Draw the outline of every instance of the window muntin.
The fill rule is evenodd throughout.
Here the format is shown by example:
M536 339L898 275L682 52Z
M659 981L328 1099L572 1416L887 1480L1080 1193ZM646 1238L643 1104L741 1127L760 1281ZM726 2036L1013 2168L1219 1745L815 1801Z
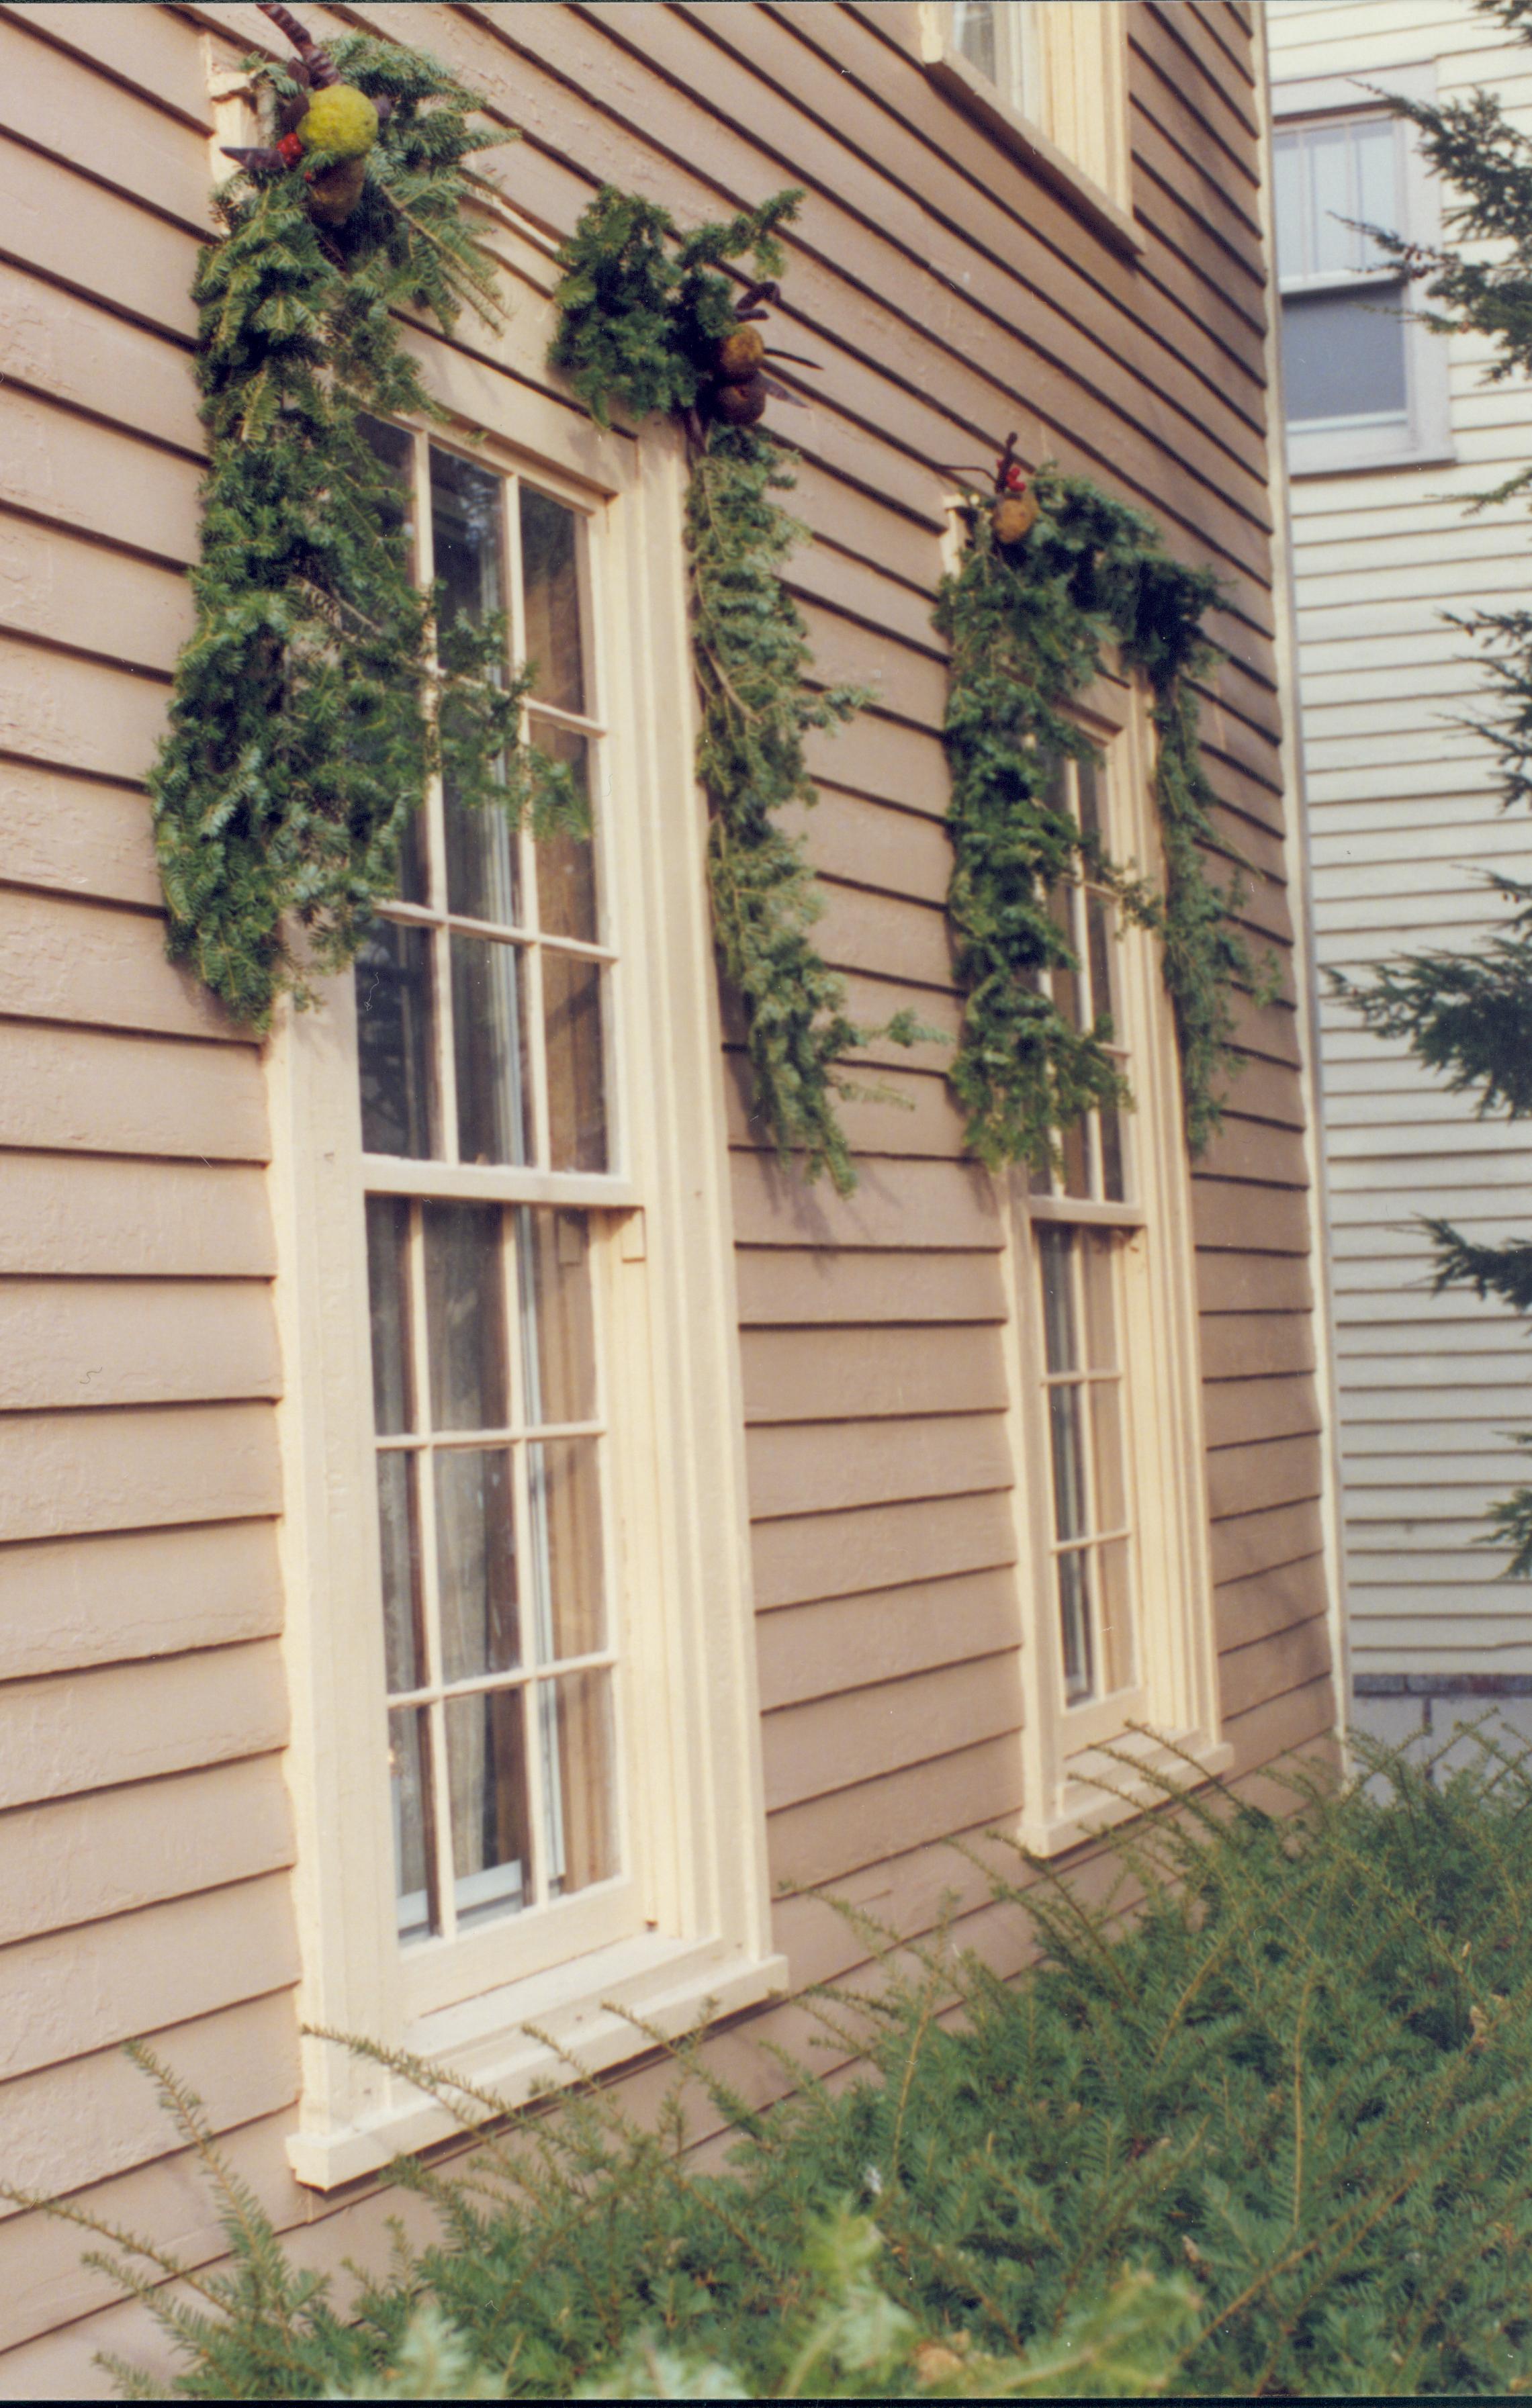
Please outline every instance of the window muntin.
M924 0L921 12L922 51L933 78L996 139L1014 148L1119 247L1138 248L1131 222L1131 179L1127 121L1125 12L1120 6L1075 6L1075 0Z
M601 1507L603 1446L588 1220L584 1213L371 1196L367 1208L379 1526L400 1938L448 1938L487 1917L549 1904L619 1873L612 1655Z
M535 837L492 811L471 811L437 779L404 845L398 899L384 907L354 971L391 1794L398 1935L410 1958L549 1925L541 1942L516 1942L523 1970L592 1944L622 1914L559 1939L575 1901L632 1906L621 1799L619 1670L610 1602L607 1443L592 1224L576 1193L559 1209L560 1182L609 1171L608 992L612 967L599 837ZM400 472L420 582L437 587L444 620L508 615L513 656L537 664L526 724L531 738L568 766L597 812L605 727L594 711L583 514L538 485L399 430L377 427L374 445Z
M1229 1760L1218 1732L1189 1179L1174 1028L1154 939L1123 915L1087 871L1056 888L1052 907L1075 960L1039 980L1076 1027L1100 1027L1134 1094L1132 1111L1096 1111L1062 1140L1057 1168L1012 1182L1013 1428L1025 1540L1022 1555L1032 1602L1025 1623L1023 1838L1044 1854L1070 1845L1123 1811L1136 1790L1122 1752L1184 1773L1188 1760L1217 1771ZM1099 756L1055 766L1051 798L1113 858L1164 875L1153 795L1153 724L1141 688L1099 688L1088 722ZM1182 1755L1163 1754L1153 1734L1164 1734Z
M1127 1498L1123 1372L1118 1352L1120 1239L1107 1230L1044 1224L1035 1230L1044 1341L1044 1380L1052 1475L1052 1525L1050 1541L1058 1614L1064 1699L1071 1707L1132 1687L1135 1677L1131 1591L1133 1530Z
M413 437L412 483L420 580L441 583L444 612L481 624L509 598L513 651L538 667L527 724L532 740L570 766L598 821L593 840L513 832L497 813L469 811L437 781L403 850L399 900L387 906L359 955L356 973L365 1154L600 1176L614 1168L608 1072L611 965L599 854L601 722L589 714L590 667L583 631L582 515L537 487Z
M1405 222L1403 129L1395 118L1353 116L1284 128L1273 136L1275 229L1281 297L1282 360L1286 417L1293 427L1372 431L1407 440L1410 428L1405 280L1366 227L1399 228Z
M1038 108L1035 11L1030 0L951 0L949 36L953 50L991 81L1010 105L1024 114L1037 115Z
M1042 1334L1038 1378L1050 1467L1048 1550L1064 1707L1074 1709L1134 1686L1133 1530L1127 1473L1125 1394L1120 1351L1124 1247L1144 1216L1130 1196L1127 1120L1114 1106L1085 1114L1060 1136L1060 1165L1031 1173L1026 1208L1036 1276L1031 1303ZM1111 897L1088 876L1054 886L1049 909L1075 961L1039 972L1039 982L1075 1028L1106 1027L1108 1053L1125 1076L1132 1070L1121 1018ZM1110 852L1107 773L1090 759L1058 761L1048 799Z

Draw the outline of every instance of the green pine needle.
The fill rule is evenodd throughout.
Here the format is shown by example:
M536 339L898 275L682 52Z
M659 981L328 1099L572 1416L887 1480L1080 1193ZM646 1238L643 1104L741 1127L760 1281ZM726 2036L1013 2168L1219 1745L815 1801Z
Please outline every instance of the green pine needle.
M379 904L395 892L403 835L438 768L466 805L579 825L582 808L566 771L520 740L528 672L507 679L505 621L442 629L439 665L433 660L435 598L415 591L398 489L366 440L363 420L408 413L442 417L399 338L398 310L426 311L448 332L465 305L495 322L495 267L465 219L473 152L508 137L469 121L474 97L423 53L357 36L335 46L342 79L396 105L371 155L363 200L347 225L322 235L308 217L302 166L270 177L235 176L216 194L224 237L204 253L193 291L201 309L197 372L209 443L193 632L177 665L168 732L150 781L173 955L186 957L240 1021L264 1029L282 991L308 1001L312 975L337 972L352 959ZM253 60L251 70L278 95L294 89L283 68Z
M963 564L941 586L935 623L952 646L945 734L953 783L950 820L955 860L948 904L966 1008L952 1082L968 1115L967 1143L991 1168L1012 1161L1041 1168L1055 1158L1059 1134L1089 1111L1130 1103L1107 1020L1079 1030L1042 989L1041 971L1079 966L1049 906L1059 886L1084 874L1114 894L1124 914L1157 930L1178 1035L1188 1143L1200 1154L1220 1124L1219 1074L1233 1060L1231 989L1241 981L1268 995L1270 973L1256 963L1237 919L1245 896L1238 871L1224 889L1209 879L1203 848L1218 843L1211 814L1216 800L1201 761L1195 684L1218 659L1201 626L1218 590L1210 573L1184 568L1168 555L1153 523L1081 480L1041 469L1031 482L1040 513L1023 547L1004 551L992 540L992 504L972 504ZM1108 641L1150 680L1157 740L1156 799L1167 868L1163 896L1111 862L1049 794L1060 757L1096 758L1097 749L1069 713L1103 673Z

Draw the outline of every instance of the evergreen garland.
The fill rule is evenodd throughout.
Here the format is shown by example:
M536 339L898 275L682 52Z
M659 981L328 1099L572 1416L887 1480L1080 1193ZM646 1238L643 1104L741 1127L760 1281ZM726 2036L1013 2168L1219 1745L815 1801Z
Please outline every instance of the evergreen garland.
M494 263L476 242L462 211L477 178L464 161L502 136L468 122L473 98L437 64L414 50L357 36L336 45L334 62L348 85L393 105L368 159L362 200L345 224L325 230L312 222L303 165L248 170L217 190L224 236L204 252L193 290L200 310L197 372L209 446L193 634L177 664L168 733L150 781L173 955L187 956L240 1019L264 1028L281 990L308 1001L307 971L335 972L352 959L379 903L395 892L402 836L438 766L464 804L580 825L583 808L567 771L521 743L521 710L531 671L508 678L505 620L435 628L435 600L412 586L409 537L396 483L367 441L365 420L410 413L442 418L398 338L396 309L426 310L449 332L465 304L494 322ZM248 67L277 101L300 91L281 65L252 59ZM301 960L281 923L289 913L305 932Z
M1218 1125L1223 1103L1214 1082L1230 1055L1235 980L1270 991L1236 921L1244 895L1238 872L1225 889L1208 878L1202 848L1220 844L1211 815L1216 800L1201 761L1196 684L1219 660L1200 624L1218 593L1211 572L1183 566L1167 553L1153 523L1089 483L1043 468L1030 482L1038 516L1018 542L997 541L995 502L976 499L965 512L968 534L962 566L940 588L935 624L952 643L952 681L945 732L953 786L950 821L955 857L949 904L966 1009L952 1081L968 1117L967 1142L991 1168L1010 1160L1044 1168L1063 1129L1089 1111L1130 1100L1110 1051L1110 1023L1079 1030L1041 988L1042 970L1080 965L1049 909L1051 890L1085 873L1113 893L1124 914L1158 931L1179 1042L1188 1143L1202 1152ZM1059 756L1095 757L1097 749L1068 713L1102 673L1108 641L1149 679L1157 739L1156 800L1167 869L1163 896L1105 857L1098 843L1048 796L1052 768Z
M783 1160L800 1152L809 1179L825 1172L841 1194L857 1182L836 1102L849 1096L888 1094L854 1082L838 1067L845 1054L881 1039L908 1045L926 1034L907 1011L874 1030L847 1017L844 982L821 960L809 933L823 909L802 841L784 833L774 816L788 803L816 799L802 749L806 731L841 724L867 698L852 687L813 688L808 630L781 579L782 562L807 533L773 497L793 485L789 452L759 427L704 423L699 410L719 341L737 325L737 289L721 265L748 255L758 280L775 278L784 264L776 230L795 214L802 194L781 192L754 211L682 235L660 206L606 187L590 205L561 252L560 324L549 358L603 425L614 403L637 421L658 409L684 418L693 449L687 518L694 664L702 700L696 769L710 804L709 867L716 947L744 1010L756 1106Z

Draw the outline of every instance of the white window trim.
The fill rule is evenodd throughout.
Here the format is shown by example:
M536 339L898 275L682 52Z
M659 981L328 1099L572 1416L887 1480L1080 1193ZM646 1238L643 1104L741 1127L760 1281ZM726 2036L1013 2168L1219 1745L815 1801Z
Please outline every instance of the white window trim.
M579 1204L595 1211L592 1254L603 1288L620 1547L616 1608L629 1656L628 1727L642 1727L641 1778L633 1782L633 1844L647 1928L585 1956L409 2018L408 1955L395 1934L354 1008L351 980L329 981L322 1010L283 1014L268 1050L279 1320L287 1381L280 1413L287 1663L294 1728L287 1764L297 1832L294 1886L303 1967L299 2003L304 2025L356 2034L468 2073L512 2101L571 2077L554 2038L596 2071L650 2047L623 2010L673 2033L783 1989L787 1968L771 1941L720 1017L704 868L707 815L693 769L694 724L683 551L684 460L676 430L605 436L570 411L435 345L427 370L442 398L489 431L480 456L581 494L604 514L594 630L609 736L607 876L623 903L611 1075L618 1096L644 1096L644 1111L617 1112L626 1153L610 1179L465 1169L461 1192ZM305 2038L300 2120L288 2153L299 2181L327 2190L457 2130L455 2120L406 2081L333 2043ZM537 376L551 317L523 288L508 342ZM527 244L517 266L546 294L548 266Z
M1008 1289L1011 1448L1018 1468L1019 1576L1032 1601L1024 1640L1023 1844L1039 1856L1054 1856L1163 1798L1156 1772L1184 1783L1227 1770L1234 1752L1222 1737L1212 1589L1191 1189L1174 1024L1153 937L1129 928L1113 950L1137 1109L1127 1117L1137 1200L1133 1208L1043 1202L1038 1218L1101 1225L1143 1222L1125 1246L1122 1339L1129 1489L1137 1535L1137 1642L1141 1680L1112 1713L1112 1698L1064 1705L1058 1612L1052 1558L1049 1439L1043 1417L1040 1318L1025 1174L1011 1174L1007 1201L1013 1235L1001 1258ZM1110 846L1115 858L1135 860L1150 877L1163 878L1162 851L1153 798L1154 735L1142 682L1099 685L1081 721L1109 752Z
M1022 112L951 43L951 0L920 0L920 53L932 83L1061 197L1108 244L1135 261L1147 247L1132 211L1124 12L1115 0L1095 0L1089 12L1094 36L1091 83L1094 102L1105 111L1104 153L1112 165L1109 182L1091 175L1036 118ZM1045 0L1054 22L1048 69L1050 79L1071 64L1082 27L1074 0Z
M1454 459L1448 345L1443 338L1407 316L1405 344L1409 426L1403 440L1393 419L1377 428L1361 422L1312 423L1285 429L1287 466L1293 478L1450 463ZM1396 92L1407 98L1434 103L1437 95L1437 69L1431 61L1374 71L1365 79L1342 76L1284 79L1270 86L1272 134L1297 121L1387 113L1379 94ZM1403 233L1411 240L1433 245L1441 234L1439 185L1428 169L1411 125L1400 121L1405 164ZM1339 275L1336 278L1281 280L1278 291L1356 290L1367 279Z

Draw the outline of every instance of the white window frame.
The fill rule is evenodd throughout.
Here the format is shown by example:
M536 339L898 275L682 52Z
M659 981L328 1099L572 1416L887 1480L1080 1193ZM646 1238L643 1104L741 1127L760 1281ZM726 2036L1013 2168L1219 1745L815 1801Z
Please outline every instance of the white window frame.
M987 77L953 44L953 0L920 0L920 54L933 83L1051 187L1112 247L1135 258L1145 247L1133 213L1128 103L1127 8L1118 0L1009 0L1014 19L997 31L997 81Z
M1404 321L1408 429L1344 421L1306 423L1286 427L1287 464L1293 478L1451 462L1453 457L1448 344L1411 314ZM1378 94L1396 92L1406 98L1434 102L1437 95L1436 66L1427 61L1376 71L1364 85L1350 76L1297 79L1272 83L1271 129L1273 135L1307 124L1389 115ZM1440 194L1408 120L1395 120L1402 155L1403 225L1397 230L1409 239L1431 246L1440 234ZM1331 290L1356 290L1371 277L1344 271L1326 277L1282 277L1275 254L1275 211L1272 208L1273 277L1278 296ZM1404 286L1406 311L1417 308L1411 286Z
M1210 1546L1206 1455L1191 1195L1177 1043L1154 937L1129 926L1112 940L1118 1036L1125 1050L1136 1108L1123 1118L1131 1202L1122 1205L1032 1196L1024 1171L1008 1180L1010 1241L1001 1256L1008 1283L1011 1444L1018 1475L1019 1576L1030 1603L1024 1617L1022 1842L1039 1856L1053 1856L1163 1796L1153 1773L1187 1781L1225 1771L1234 1753L1222 1737ZM1064 1692L1038 1268L1033 1228L1041 1224L1120 1228L1124 1233L1118 1297L1126 1484L1133 1540L1138 1679L1133 1688L1067 1706ZM1101 682L1078 718L1102 749L1108 852L1161 881L1164 862L1153 796L1154 737L1146 691L1139 681Z
M632 1847L638 1894L632 1930L569 1959L514 1974L516 1916L505 1918L506 1950L465 1939L461 1991L436 1972L423 1991L396 1932L363 1196L367 1185L409 1184L410 1165L363 1165L352 981L327 981L322 1010L282 1014L268 1051L279 1325L284 1354L282 1550L294 1734L287 1762L296 1826L296 1895L304 2025L359 2035L470 2075L512 2101L571 2076L551 2041L597 2071L649 2047L631 2017L673 2033L783 1989L787 1967L771 1944L721 1028L705 873L706 808L694 776L694 726L683 551L685 465L678 430L606 434L538 390L551 326L549 261L508 220L497 232L523 281L506 343L517 381L441 345L428 345L427 376L461 425L443 438L486 466L503 466L592 514L592 647L608 748L604 871L620 910L608 1037L614 1168L606 1175L459 1167L451 1192L489 1201L567 1204L589 1212L610 1423L613 1607L625 1661ZM451 2134L454 2120L410 2084L333 2043L305 2037L300 2119L288 2154L299 2181L327 2190Z

